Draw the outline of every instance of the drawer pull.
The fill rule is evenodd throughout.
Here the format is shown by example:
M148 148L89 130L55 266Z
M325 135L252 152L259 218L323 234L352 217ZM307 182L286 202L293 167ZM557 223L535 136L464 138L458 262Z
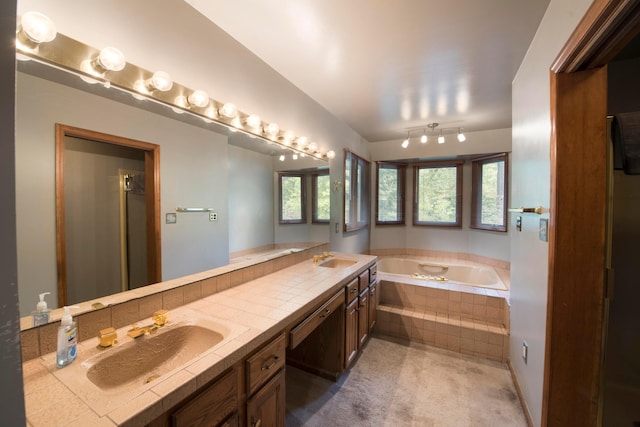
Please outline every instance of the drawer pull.
M358 292L358 288L354 288L349 292L353 293L357 293Z
M273 357L273 361L271 364L265 365L261 368L262 371L271 369L272 367L276 365L279 359L279 356L275 355Z
M319 317L319 318L323 318L325 317L331 312L330 309L327 308Z
M252 419L252 427L261 427L261 419L255 420L256 419Z

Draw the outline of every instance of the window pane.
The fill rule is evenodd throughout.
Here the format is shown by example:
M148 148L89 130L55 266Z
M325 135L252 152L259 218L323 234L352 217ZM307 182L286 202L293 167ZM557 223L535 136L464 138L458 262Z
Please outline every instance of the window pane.
M315 219L321 221L330 221L330 175L317 175L315 180L316 184L316 200Z
M281 187L282 195L282 211L281 213L283 221L302 220L302 178L298 176L282 176L282 183Z
M363 223L365 220L364 216L365 212L364 203L366 199L364 195L364 167L363 162L358 161L357 164L357 202L357 223Z
M457 197L457 167L449 167L419 168L417 177L418 179L417 186L418 190L417 199L418 203L417 218L418 222L432 222L457 223L457 209L456 205Z
M349 226L351 223L351 177L352 167L351 156L348 151L345 156L345 171L344 194L344 215L345 225Z
M399 221L398 197L399 179L399 172L397 168L384 168L380 167L378 171L378 221Z
M504 161L497 161L499 162L487 163L482 166L481 211L481 223L486 225L499 226L504 226L504 211L505 207L504 198Z

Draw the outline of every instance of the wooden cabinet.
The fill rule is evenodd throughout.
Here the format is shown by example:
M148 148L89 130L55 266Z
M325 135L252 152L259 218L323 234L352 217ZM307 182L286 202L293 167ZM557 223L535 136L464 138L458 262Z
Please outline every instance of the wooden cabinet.
M346 307L345 332L345 368L349 367L356 355L359 347L358 326L358 311L359 301L357 297Z
M283 427L285 424L285 405L286 403L284 370L279 370L281 371L265 385L254 395L247 400L247 426L252 427Z
M368 338L376 321L377 297L377 269L375 265L359 274L358 277L348 284L346 288L347 301L347 305L345 313L345 369L349 367ZM359 292L356 297L356 290Z
M376 323L377 319L378 294L377 289L378 291L378 282L374 280L369 286L369 308L368 312L369 330L370 335Z
M281 334L252 355L246 361L246 381L247 387L246 418L247 426L254 427L285 427L285 382L286 338L286 334Z
M368 319L369 315L369 287L367 287L359 294L358 309L358 345L360 349L363 346L366 340L369 336L369 323Z
M237 425L237 413L239 400L238 385L238 381L239 377L238 370L234 367L227 373L204 388L202 392L197 393L195 397L189 401L171 415L171 426L179 427L208 425L206 426L230 426ZM161 416L153 425L166 425ZM236 424L232 424L235 416Z

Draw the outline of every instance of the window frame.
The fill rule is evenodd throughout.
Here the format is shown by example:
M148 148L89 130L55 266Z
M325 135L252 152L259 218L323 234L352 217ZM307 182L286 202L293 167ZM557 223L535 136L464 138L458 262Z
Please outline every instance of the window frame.
M318 214L317 210L318 206L318 195L317 184L319 176L325 176L330 177L330 170L324 170L311 173L311 181L312 203L312 224L330 224L330 215L328 219L318 219ZM329 177L329 185L331 189L331 183ZM328 198L331 198L330 193Z
M405 200L406 202L406 173L407 165L403 163L385 162L380 161L376 163L376 184L375 188L376 192L375 197L375 225L405 225L406 211ZM380 170L382 169L396 169L398 176L398 180L396 192L397 214L397 220L391 221L379 220L379 208Z
M445 161L422 162L413 164L413 215L412 222L414 226L420 226L444 228L462 228L463 190L463 168L464 160L449 160ZM418 176L421 169L449 168L456 167L456 221L454 222L418 221L418 215L419 206L418 199Z
M499 232L508 232L508 179L509 174L508 161L508 153L501 153L474 159L472 161L472 188L471 209L470 228L481 230ZM498 161L504 161L504 166L503 189L504 194L503 207L503 225L494 225L481 223L482 195L482 169L485 164L500 162Z
M367 228L370 223L370 163L366 160L360 157L348 149L344 149L345 157L343 175L343 232L349 232ZM351 200L347 200L347 164L349 163L351 172L349 179L349 193L351 196ZM362 168L362 180L358 179L359 173L359 168ZM347 215L347 206L349 209L349 215ZM347 222L347 216L349 216L349 222Z
M305 173L278 172L278 184L279 214L278 212L279 220L279 224L303 224L307 223L306 194L306 188ZM283 212L282 183L283 177L297 177L301 178L301 201L300 199L301 207L301 218L297 219L287 220L283 219Z

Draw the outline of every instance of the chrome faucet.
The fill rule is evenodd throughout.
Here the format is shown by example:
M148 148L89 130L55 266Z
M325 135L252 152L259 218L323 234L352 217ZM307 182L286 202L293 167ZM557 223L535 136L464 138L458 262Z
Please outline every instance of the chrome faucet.
M158 328L165 325L168 319L168 310L162 309L163 310L158 310L153 314L152 319L154 323L152 324L140 327L135 323L133 324L131 329L127 331L127 335L132 338L137 338L147 333L152 334L156 333Z

